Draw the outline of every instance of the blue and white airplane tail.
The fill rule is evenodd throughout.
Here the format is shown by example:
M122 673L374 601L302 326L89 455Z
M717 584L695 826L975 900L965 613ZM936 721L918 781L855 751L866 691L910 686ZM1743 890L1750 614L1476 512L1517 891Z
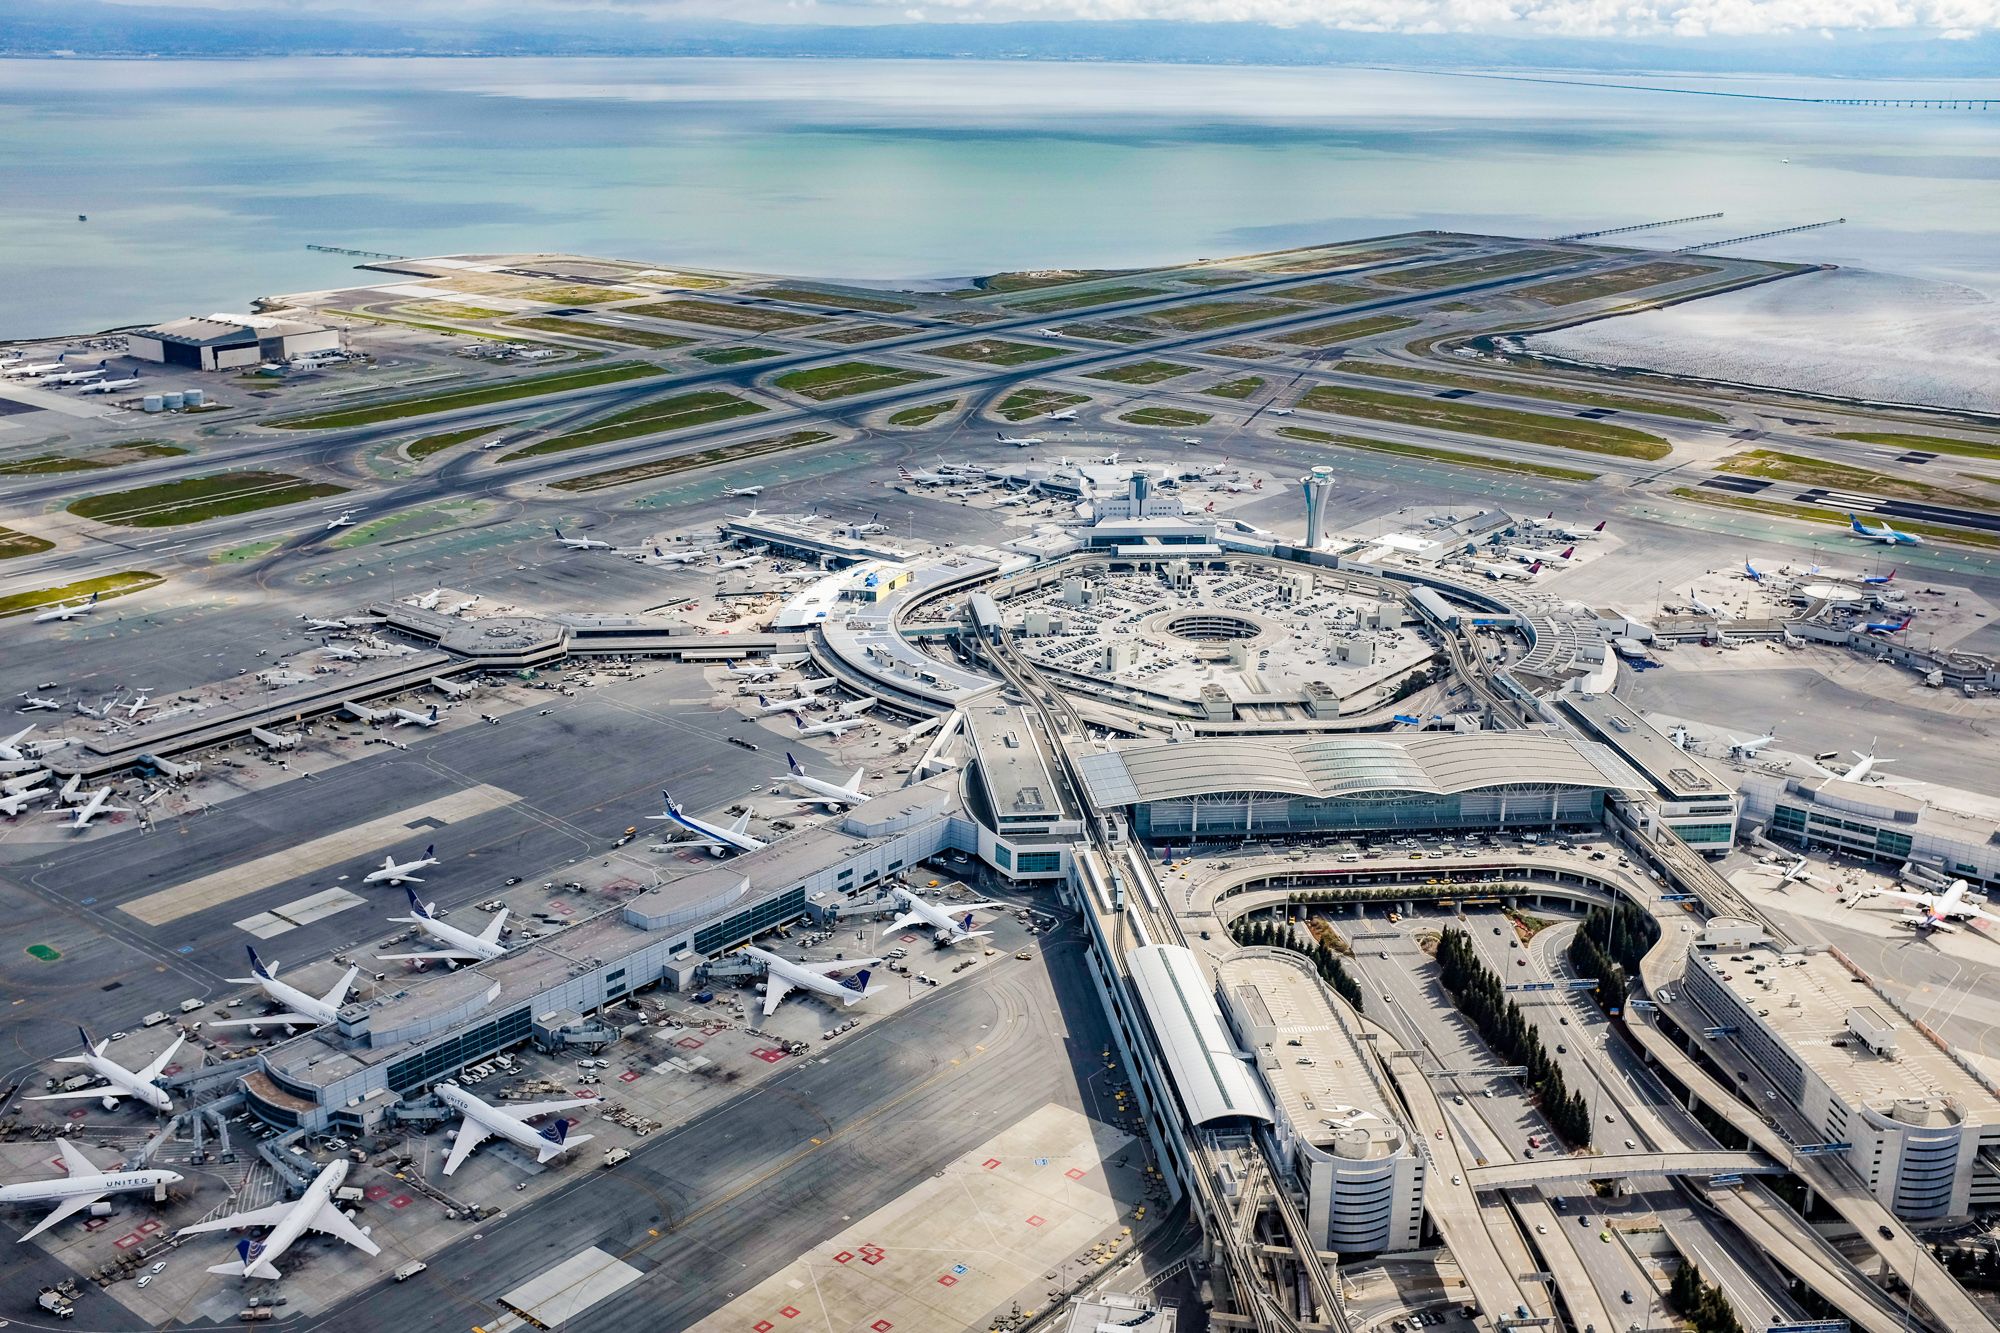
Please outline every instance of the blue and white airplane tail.
M405 889L413 915L419 917L427 919L433 919L432 913L429 906L420 900L415 890L406 884ZM427 848L426 856L431 855Z
M237 1245L238 1261L211 1266L206 1271L216 1274L228 1276L254 1277L272 1280L279 1278L282 1274L268 1261L261 1257L261 1246L247 1238L242 1238Z
M544 1142L537 1147L537 1163L546 1163L567 1150L590 1140L594 1135L584 1134L571 1138L568 1132L575 1122L566 1118L558 1118L538 1131L539 1136Z
M854 998L859 999L866 995L871 971L867 969L861 969L854 976L839 982L844 989L854 992ZM855 1000L850 1000L846 1002L850 1004Z

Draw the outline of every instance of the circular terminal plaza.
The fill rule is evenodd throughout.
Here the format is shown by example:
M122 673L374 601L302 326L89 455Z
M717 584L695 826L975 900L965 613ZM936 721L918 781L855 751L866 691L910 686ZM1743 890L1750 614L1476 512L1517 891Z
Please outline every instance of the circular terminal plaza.
M1436 654L1399 593L1371 579L1262 557L1243 556L1221 561L1161 560L1135 568L1123 562L1083 559L997 583L988 588L1022 655L1070 691L1149 718L1244 724L1306 722L1324 726L1383 712L1414 673L1428 671Z

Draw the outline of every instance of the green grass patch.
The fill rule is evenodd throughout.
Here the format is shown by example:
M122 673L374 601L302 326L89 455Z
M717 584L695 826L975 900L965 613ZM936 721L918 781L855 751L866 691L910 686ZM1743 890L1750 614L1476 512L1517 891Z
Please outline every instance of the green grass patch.
M1369 275L1371 281L1381 285L1409 290L1431 290L1489 279L1504 277L1578 261L1576 255L1562 251L1527 249L1384 272Z
M932 357L1003 366L1029 364L1068 355L1065 349L1000 340L982 340L924 349L921 354Z
M218 552L211 557L213 563L224 564L237 564L251 562L278 549L284 543L277 539L270 539L250 543Z
M632 274L630 280L659 286L681 288L693 290L710 290L728 286L727 280L709 275L696 274L673 270L646 269Z
M1795 520L1815 526L1845 531L1848 525L1844 514L1809 506L1788 504L1699 487L1679 487L1670 492L1674 497L1710 506L1745 510ZM1898 530L1967 546L2000 549L2000 534L1897 519L1893 523Z
M763 412L767 407L720 390L704 390L673 395L622 411L582 428L546 439L504 455L502 462L541 456L644 435L667 432Z
M814 340L840 345L851 345L876 341L909 333L907 328L885 324L863 324L804 335Z
M748 345L732 345L720 347L697 348L688 354L692 357L714 365L733 365L782 355L777 349Z
M1662 285L1716 272L1714 266L1672 261L1656 261L1610 272L1579 275L1512 291L1509 295L1553 306L1568 305Z
M43 475L107 469L142 459L185 455L189 452L186 448L154 441L139 441L77 455L47 454L0 464L0 475Z
M1183 332L1198 332L1301 313L1306 307L1284 301L1260 298L1206 301L1154 311L1130 317L1155 326Z
M936 373L850 360L826 366L797 370L778 376L774 382L777 387L816 401L825 401L883 390L942 377Z
M1356 284L1328 281L1285 289L1281 294L1288 300L1310 302L1316 304L1341 305L1357 303L1361 301L1382 299L1382 293L1378 290Z
M1206 425L1213 419L1211 414L1177 408L1155 406L1137 409L1123 414L1119 419L1130 424L1150 426L1186 427Z
M506 327L522 329L659 350L670 349L691 344L695 339L648 329L566 317L539 316L506 321Z
M1061 312L1167 294L1166 289L1146 286L1125 285L1041 297L1030 300L1007 303L1011 308L1025 312L1043 314Z
M1557 401L1585 407L1637 412L1708 422L1724 422L1726 417L1703 408L1667 401L1636 398L1514 377L1480 375L1375 362L1343 361L1338 368L1343 372L1477 391Z
M35 554L54 548L54 543L46 539L6 527L0 527L0 560Z
M640 362L614 362L599 366L503 380L432 396L398 399L376 404L269 421L266 425L295 430L340 428L363 425L560 392L664 374L660 367Z
M1155 384L1195 372L1195 367L1159 360L1144 360L1087 373L1085 377L1119 383L1142 385Z
M551 489L569 492L586 492L653 479L710 466L778 453L835 439L832 433L810 430L801 430L659 460L636 464L550 483Z
M1581 470L1468 453L1434 447L1385 441L1298 427L1280 427L1277 434L1297 440L1357 449L1487 470L1506 472L1563 482L1588 482L1597 480L1600 474Z
M392 538L399 539L429 534L462 526L481 512L485 505L476 500L460 500L391 514L344 530L328 544L336 549L349 549Z
M212 474L78 499L67 505L71 513L103 523L140 528L178 526L345 493L350 488L326 482L311 482L289 474L254 470Z
M908 311L915 308L911 303L882 297L848 292L828 292L796 287L777 286L754 289L754 294L772 299L878 313L892 313Z
M2000 459L2000 442L1971 440L1920 434L1873 432L1836 433L1832 438L1882 446L1908 451L1937 452L1984 459Z
M460 430L440 433L420 437L409 444L406 451L408 457L413 461L420 461L432 455L491 432L495 426L480 426Z
M102 600L112 598L153 586L164 581L163 576L147 571L123 571L59 586L23 592L0 598L0 617L18 615L60 603L79 600L95 594Z
M886 420L888 424L896 426L920 426L925 425L952 410L957 405L958 399L949 399L924 405L908 408L893 414Z
M1024 388L1011 393L995 410L996 415L1009 422L1018 422L1065 408L1084 404L1090 401L1089 396L1050 389Z
M1358 319L1314 326L1273 337L1273 342L1291 345L1319 348L1413 326L1417 321L1399 316L1385 314L1365 317Z
M559 285L528 289L514 294L521 299L559 306L574 306L598 304L632 299L639 294L632 291L590 285Z
M1071 337L1094 341L1128 345L1153 341L1159 336L1156 332L1116 323L1083 322L1061 326L1061 332Z
M951 294L955 296L975 296L987 294L1003 294L1131 276L1145 270L1086 270L1052 269L1048 270L1014 271L998 273L975 280L974 288Z
M397 311L421 318L454 320L474 322L504 318L507 312L500 310L439 301L419 301L395 306Z
M1250 343L1229 343L1219 345L1206 349L1209 355L1236 359L1259 360L1271 358L1280 354L1274 349Z
M1716 467L1719 472L1786 481L1809 486L1862 491L1887 497L1933 504L1991 510L1995 503L1969 494L1961 488L1947 488L1812 457L1764 449L1754 449L1728 457Z
M1214 384L1200 391L1206 395L1238 400L1247 399L1265 386L1267 381L1263 377L1249 376Z
M622 308L621 314L644 315L691 323L749 332L770 332L828 322L826 317L761 306L745 306L687 299L673 299Z
M1667 456L1672 450L1667 441L1648 432L1604 422L1555 417L1509 408L1408 396L1345 386L1322 385L1309 390L1299 401L1299 407L1334 414L1555 447L1651 460Z

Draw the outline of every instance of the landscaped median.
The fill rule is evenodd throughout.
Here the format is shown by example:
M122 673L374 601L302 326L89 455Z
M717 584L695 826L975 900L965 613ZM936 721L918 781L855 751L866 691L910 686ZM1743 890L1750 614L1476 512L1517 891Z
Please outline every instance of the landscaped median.
M144 459L186 455L186 448L155 441L134 441L121 445L108 447L79 454L41 454L0 464L0 475L45 475L108 469Z
M1306 442L1353 448L1454 465L1521 474L1554 481L1585 482L1598 480L1599 474L1581 470L1482 455L1426 446L1385 441L1294 426L1279 427L1278 435Z
M35 590L0 597L0 617L15 616L61 603L81 600L95 594L102 600L119 596L164 582L163 576L147 571L124 571L55 587Z
M1526 411L1336 385L1320 385L1304 393L1297 406L1312 411L1615 456L1652 460L1665 457L1672 451L1669 443L1659 436L1635 428L1596 421L1546 415Z
M0 559L36 554L53 548L54 543L46 539L5 527L0 527Z
M1746 510L1823 527L1845 530L1848 525L1846 514L1812 506L1773 501L1701 487L1677 487L1669 493L1676 498L1714 507ZM1964 529L1898 518L1893 521L1896 530L1961 545L1993 549L2000 548L2000 534L1981 530Z
M640 362L616 362L550 374L505 379L435 395L406 398L297 417L281 418L264 423L277 428L296 430L344 428L425 415L649 377L665 373L662 367Z
M857 361L850 361L782 373L773 382L777 388L817 401L825 401L879 391L939 378L940 374L907 368Z
M622 411L582 428L551 437L503 455L503 462L545 455L645 435L674 431L767 411L766 406L720 390L703 390L674 395Z
M831 433L811 430L801 430L658 460L635 464L550 483L551 489L572 492L586 492L653 479L723 463L779 453L835 439Z
M1662 400L1637 398L1520 377L1468 374L1449 370L1414 367L1388 363L1345 360L1337 367L1342 374L1357 374L1465 390L1556 401L1587 408L1644 413L1714 423L1726 421L1725 416L1701 407Z
M1940 506L1990 510L2000 506L1961 487L1941 486L1803 455L1768 449L1754 449L1726 457L1716 469L1729 474L1774 480Z
M288 474L254 470L213 474L77 499L66 507L75 515L108 524L144 528L177 526L345 493L348 487L326 482L313 482Z

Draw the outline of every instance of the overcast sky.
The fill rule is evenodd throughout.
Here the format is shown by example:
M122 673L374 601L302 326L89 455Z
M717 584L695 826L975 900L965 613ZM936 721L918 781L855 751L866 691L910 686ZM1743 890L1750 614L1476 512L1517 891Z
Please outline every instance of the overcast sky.
M535 15L572 17L595 7L665 20L717 19L792 24L1094 20L1249 21L1289 25L1317 23L1364 31L1613 37L1798 35L1821 39L1852 32L1934 33L1946 38L1964 38L2000 29L2000 0L125 0L160 7L440 22Z

